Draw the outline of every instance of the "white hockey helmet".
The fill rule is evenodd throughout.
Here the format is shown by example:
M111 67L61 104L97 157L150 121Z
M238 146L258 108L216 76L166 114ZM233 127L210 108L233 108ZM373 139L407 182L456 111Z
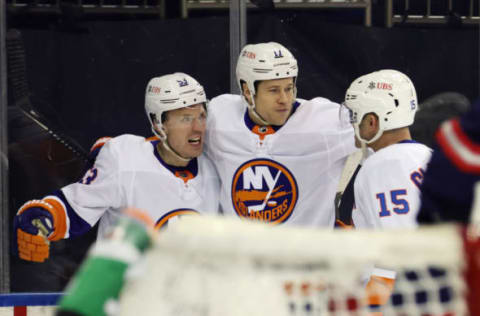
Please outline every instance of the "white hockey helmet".
M162 114L165 112L186 107L197 104L207 102L206 95L202 86L192 77L184 73L175 73L153 78L152 77L147 86L145 96L145 107L147 115L152 127L152 131L162 140L166 141L166 135L162 128Z
M352 82L346 93L344 105L350 110L350 118L355 130L355 134L360 141L367 144L371 143L380 138L384 131L405 127L412 125L414 121L414 117L418 106L417 97L414 85L406 75L398 71L386 69L374 72L360 77ZM378 116L379 124L379 130L375 136L369 140L361 139L359 126L365 115L370 113L374 113Z
M237 61L236 73L237 81L239 85L241 93L243 94L242 86L241 82L244 81L252 94L255 95L256 91L254 83L258 81L287 78L294 77L294 85L298 74L298 68L296 60L289 50L280 44L275 42L268 42L270 43L251 44L244 46ZM251 107L255 107L254 102Z

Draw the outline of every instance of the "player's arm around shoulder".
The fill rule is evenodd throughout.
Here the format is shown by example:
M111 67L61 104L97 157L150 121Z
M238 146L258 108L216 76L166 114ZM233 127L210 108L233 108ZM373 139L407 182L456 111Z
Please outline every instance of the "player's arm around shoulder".
M199 170L202 175L204 183L202 185L205 193L208 197L210 204L215 206L213 209L205 210L206 213L211 214L219 214L221 182L216 168L212 160L211 160L207 155L203 154L198 157L199 165Z
M67 197L69 203L75 211L85 214L85 219L90 223L95 223L103 214L108 209L117 209L126 203L124 194L122 194L124 185L133 175L137 165L141 165L145 155L145 147L149 152L153 152L153 147L147 139L143 137L126 134L111 139L103 145L92 167L86 171L84 177L79 181L61 189Z
M322 131L332 133L342 133L351 134L352 138L354 134L352 125L351 124L348 110L343 106L326 98L321 97L317 97L302 103L302 107L306 107L312 117L312 119L319 123Z
M341 105L327 98L321 97L316 97L309 100L305 100L305 102L307 102L318 109L319 110L325 111L336 110L338 111L339 106Z
M219 104L230 104L235 103L242 100L242 98L240 95L234 94L225 93L212 98L212 99L209 100L209 106L213 105L212 104L216 106Z
M118 151L115 138L108 138L97 142L92 148L96 152L94 160L82 178L78 181L53 192L42 199L29 201L20 207L14 219L14 232L17 242L17 251L20 258L28 261L43 262L49 257L49 242L80 235L89 230L103 213L96 211L96 216L86 216L93 209L98 209L102 204L106 210L110 201L104 197L109 196L108 190L97 189L98 187L115 188L105 180L105 175L111 174L116 167Z
M98 139L91 148L89 165L86 170L83 178L77 183L81 184L88 185L95 181L97 181L98 173L101 169L101 175L112 174L117 168L122 155L121 154L122 148L128 148L130 136L137 137L132 135L122 135L115 137L103 137ZM126 150L125 154L129 152Z
M95 162L98 156L101 151L110 151L115 152L116 148L123 147L127 147L129 143L137 143L145 141L149 141L156 137L146 138L129 134L125 134L115 137L106 136L98 138L91 147L90 150L88 159L87 170L91 168ZM105 147L108 149L103 149Z
M210 100L207 109L207 120L204 146L204 151L211 159L215 160L215 145L217 142L216 138L217 138L219 132L230 126L232 118L236 118L242 115L246 109L245 101L243 101L241 95L226 94L222 94Z
M309 122L307 128L311 131L316 134L318 139L323 139L324 142L328 143L328 147L331 155L335 160L340 159L346 160L348 156L358 150L355 146L354 130L350 120L348 110L343 106L328 99L321 97L316 97L301 104L300 108L302 108L304 120Z
M236 111L243 112L246 108L245 102L240 95L228 94L223 94L213 98L208 102L207 113L207 124L208 126L208 121L222 118Z
M130 164L137 159L141 158L141 153L144 146L152 141L158 140L158 137L154 136L146 138L145 137L128 134L124 134L116 137L111 137L99 145L98 144L101 139L99 139L96 143L95 151L97 151L95 159L91 167L100 168L104 169L104 174L112 174L116 172L120 172L123 168Z

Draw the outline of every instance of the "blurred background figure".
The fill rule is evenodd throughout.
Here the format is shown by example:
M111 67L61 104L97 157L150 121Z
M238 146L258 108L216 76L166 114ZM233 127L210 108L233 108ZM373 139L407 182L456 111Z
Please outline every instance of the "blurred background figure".
M422 202L418 217L419 223L431 223L449 221L468 223L471 218L471 212L480 194L478 187L480 179L480 101L476 100L470 110L460 117L453 118L443 123L436 132L435 139L434 153L428 165L421 188L422 196Z
M154 235L154 222L144 211L133 208L128 208L122 212L115 224L111 227L105 239L99 241L91 247L88 254L79 271L72 280L66 290L67 294L60 300L56 316L106 316L109 309L115 308L115 303L118 298L125 281L125 275L130 267L139 262L143 253L152 246Z
M410 129L413 139L432 148L435 142L434 137L435 132L442 122L450 118L461 115L469 110L471 106L469 99L461 93L453 92L443 92L432 96L423 101L419 106L419 108L416 114L415 122Z

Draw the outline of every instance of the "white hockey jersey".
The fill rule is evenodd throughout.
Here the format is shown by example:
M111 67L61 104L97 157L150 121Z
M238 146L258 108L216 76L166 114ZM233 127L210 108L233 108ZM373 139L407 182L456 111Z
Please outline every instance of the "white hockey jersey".
M402 142L388 146L374 153L365 160L355 180L354 186L355 204L352 214L352 218L356 228L372 228L376 229L393 228L413 228L417 227L416 217L420 206L420 194L419 187L432 152L430 148L422 144L412 141L402 141Z
M283 223L295 225L333 227L335 215L334 206L335 192L346 157L355 150L353 129L347 120L349 114L342 116L346 121L340 121L340 106L322 97L307 101L302 100L294 105L293 114L282 127L261 127L252 122L248 115L246 103L240 95L230 95L226 94L212 99L209 104L205 150L214 163L221 181L221 209L227 215L253 219L279 224Z
M165 227L169 220L177 219L180 215L204 213L217 213L219 206L219 181L216 172L208 158L204 156L191 160L188 166L184 168L176 168L166 165L159 156L156 147L158 140L149 141L142 137L130 135L123 135L109 140L100 151L93 166L78 183L70 184L54 194L65 206L69 221L69 236L83 233L100 220L99 229L100 237L125 207L135 207L146 211L155 222L157 228Z

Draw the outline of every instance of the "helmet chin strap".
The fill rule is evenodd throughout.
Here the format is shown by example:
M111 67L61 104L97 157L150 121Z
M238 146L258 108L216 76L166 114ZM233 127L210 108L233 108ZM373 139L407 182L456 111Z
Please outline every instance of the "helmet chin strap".
M164 148L172 154L175 155L173 156L183 162L187 162L188 163L193 158L186 158L182 156L178 153L169 145L167 140L167 136L163 130L160 131L162 132L157 132L156 128L151 127L155 135L157 135L160 139Z
M252 99L252 104L250 104L245 96L244 95L244 99L250 111L248 112L250 113L259 121L264 125L266 126L271 125L269 122L262 118L260 114L257 112L255 108L256 108L255 102L253 96Z
M363 147L363 144L370 144L374 142L380 138L383 134L383 130L378 130L374 137L373 137L369 140L367 140L361 137L359 127L355 127L355 133L357 137L360 141Z
M167 139L165 138L162 142L163 146L170 152L178 159L184 162L188 162L193 158L187 158L183 157L179 154L172 148L171 147L168 143Z
M366 159L368 156L368 148L365 143L361 141L360 143L361 143L362 160L362 161Z
M248 107L253 116L258 120L265 126L272 125L272 124L267 121L261 117L261 116L256 110L256 106L254 98L254 96L252 96L251 101L252 99L252 104L250 104L244 94L243 97L243 98L247 104ZM292 99L296 100L296 93L297 95L296 85L294 88L294 98Z

